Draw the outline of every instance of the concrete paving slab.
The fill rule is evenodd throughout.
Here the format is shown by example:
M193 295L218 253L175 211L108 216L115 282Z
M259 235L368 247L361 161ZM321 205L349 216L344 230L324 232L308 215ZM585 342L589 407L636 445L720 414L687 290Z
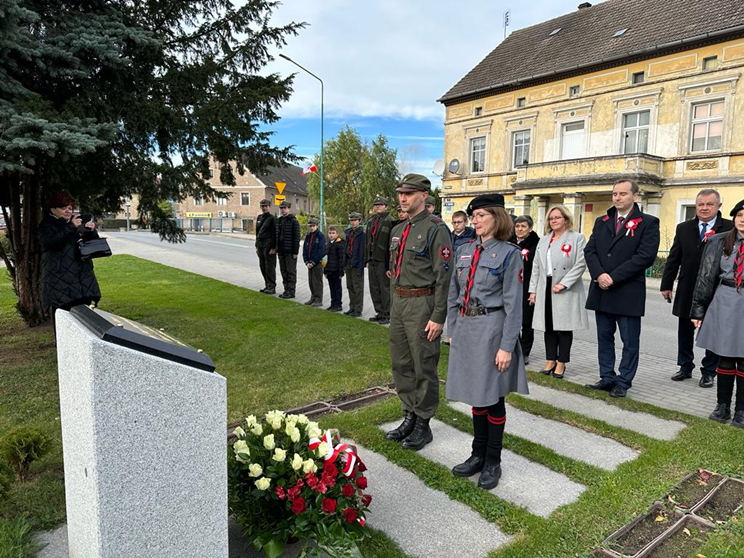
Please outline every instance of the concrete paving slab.
M507 432L548 448L561 455L596 466L609 471L613 471L621 464L635 459L640 453L618 442L561 422L540 417L507 405ZM450 402L449 406L465 415L470 419L471 415L471 407L463 403L455 402Z
M490 523L466 505L449 499L444 493L429 488L412 473L388 461L385 457L357 445L360 456L368 467L369 491L373 496L370 513L367 519L370 526L382 531L397 543L408 556L422 558L467 558L484 557L491 551L508 542L510 537L501 532L495 524Z
M574 502L587 487L571 480L566 476L505 449L502 453L502 476L498 486L490 491L501 499L525 508L535 515L546 517L559 507ZM472 436L436 420L432 420L430 424L434 437L433 441L418 452L422 456L450 468L464 461L471 453ZM398 422L379 426L384 430L388 430L397 426ZM477 474L469 479L476 484L479 475Z
M673 440L687 424L681 422L662 419L646 413L628 411L602 401L579 395L551 389L532 383L530 387L530 398L543 402L558 408L575 412L617 426L660 440Z

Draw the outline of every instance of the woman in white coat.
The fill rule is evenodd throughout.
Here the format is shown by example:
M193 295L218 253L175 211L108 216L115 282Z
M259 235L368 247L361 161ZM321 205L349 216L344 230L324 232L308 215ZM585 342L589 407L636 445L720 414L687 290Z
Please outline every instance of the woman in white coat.
M574 330L588 329L588 317L585 308L586 294L582 276L586 268L584 257L584 249L586 242L582 234L572 230L573 222L573 215L563 204L552 206L547 214L546 235L542 237L537 247L529 289L530 303L535 305L533 324L534 329L544 331L547 363L541 373L562 379L569 361Z

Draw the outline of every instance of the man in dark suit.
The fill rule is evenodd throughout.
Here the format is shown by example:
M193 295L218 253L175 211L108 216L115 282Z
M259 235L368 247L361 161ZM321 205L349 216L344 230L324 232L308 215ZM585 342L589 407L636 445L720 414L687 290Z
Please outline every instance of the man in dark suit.
M703 250L707 239L714 234L729 231L734 226L731 221L723 218L720 212L721 202L719 193L713 189L704 189L699 192L696 198L696 217L679 224L676 229L674 241L665 266L660 288L661 295L671 303L674 280L678 279L676 296L674 298L673 315L678 317L678 359L679 371L670 378L675 381L691 378L694 367L694 354L693 349L695 328L689 317L694 289ZM718 355L706 349L701 365L700 387L711 388L714 384Z
M613 187L612 195L613 205L604 216L597 218L590 238L585 249L585 258L592 280L587 298L586 308L595 311L597 328L600 381L586 387L609 391L612 397L624 397L631 386L638 366L640 343L641 319L645 312L645 270L653 264L658 251L660 240L658 218L641 212L637 202L639 187L634 180L619 180ZM623 346L622 356L617 375L614 369L615 361L614 341L616 328L619 328Z

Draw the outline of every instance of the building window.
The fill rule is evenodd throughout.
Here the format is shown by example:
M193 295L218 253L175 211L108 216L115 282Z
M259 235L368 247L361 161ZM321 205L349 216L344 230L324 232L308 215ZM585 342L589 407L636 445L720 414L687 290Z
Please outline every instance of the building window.
M241 204L242 206L246 206L250 205L250 193L245 192L241 192Z
M471 162L471 173L483 172L485 169L485 164L486 142L485 138L476 138L471 140L470 144Z
M513 133L512 149L513 153L512 160L512 169L529 163L529 158L531 135L531 130L527 130Z
M525 107L526 105L526 99L525 97L521 97L517 99L517 107L520 108Z
M636 112L623 115L623 123L624 153L628 154L635 153L648 153L648 146L650 111L644 111L640 112Z
M580 85L570 86L569 95L571 97L575 97L579 95L580 93Z
M477 117L482 115L483 107L478 106L480 107L475 107L474 112L474 116L476 116Z
M227 198L217 198L217 205L220 206L226 206L228 201Z
M703 58L703 70L708 71L716 69L718 66L718 56L711 56Z
M723 125L724 101L718 99L718 101L696 104L692 106L692 127L690 152L695 152L720 150L722 137Z
M194 204L195 206L199 206L203 205L203 198L194 198Z
M639 84L644 82L645 80L645 72L641 71L643 72L637 72L632 74L632 83L635 84Z
M569 159L580 158L584 156L585 130L585 125L584 121L580 121L562 125L561 152L561 159Z

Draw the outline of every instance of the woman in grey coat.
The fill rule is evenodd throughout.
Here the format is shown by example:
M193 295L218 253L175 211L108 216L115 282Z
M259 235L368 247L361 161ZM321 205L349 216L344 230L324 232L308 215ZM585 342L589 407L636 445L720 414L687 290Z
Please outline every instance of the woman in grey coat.
M533 321L533 328L544 332L547 363L541 373L560 379L564 377L566 365L570 360L570 353L574 331L588 328L588 317L585 309L586 295L582 277L586 267L584 256L585 239L582 234L572 230L573 216L565 206L559 204L552 207L547 214L546 235L538 242L529 288L530 302L536 306Z
M476 196L466 210L473 220L477 236L475 241L461 246L455 254L454 269L448 296L448 328L451 338L446 397L472 405L474 436L471 456L452 470L456 476L469 477L480 471L478 486L488 490L497 487L501 473L501 450L506 419L504 397L511 392L529 394L522 353L518 338L522 322L522 292L523 270L520 249L506 241L511 237L513 227L511 219L504 209L504 197L498 194Z

